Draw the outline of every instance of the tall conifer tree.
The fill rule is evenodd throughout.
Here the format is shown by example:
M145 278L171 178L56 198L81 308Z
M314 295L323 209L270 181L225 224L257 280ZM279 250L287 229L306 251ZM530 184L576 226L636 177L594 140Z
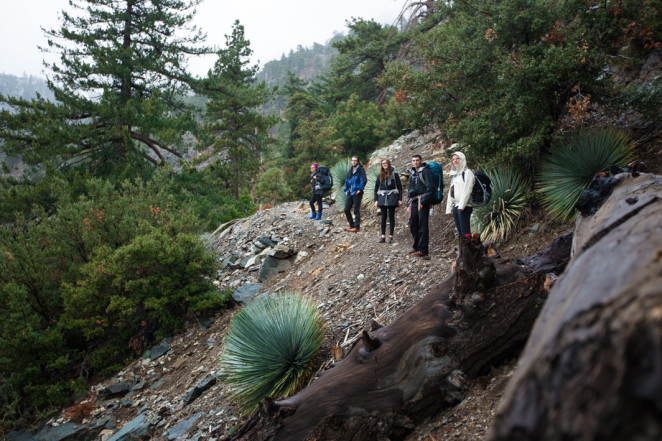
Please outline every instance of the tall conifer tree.
M105 173L112 167L129 163L163 162L167 154L181 156L177 149L183 133L192 127L193 119L181 101L193 79L186 69L186 56L210 53L209 49L200 46L205 36L189 25L199 0L71 0L72 11L62 11L62 24L59 29L46 31L48 38L47 50L60 53L59 61L48 66L52 72L48 84L55 95L56 103L50 103L40 99L29 101L0 97L0 101L4 101L15 107L15 113L4 112L2 117L4 128L0 135L5 141L7 149L34 163L53 160L63 163L86 163L98 173Z

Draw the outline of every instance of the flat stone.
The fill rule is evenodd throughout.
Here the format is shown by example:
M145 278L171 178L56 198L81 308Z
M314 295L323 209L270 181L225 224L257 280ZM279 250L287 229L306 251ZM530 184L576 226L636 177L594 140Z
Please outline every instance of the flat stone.
M244 305L247 303L259 292L262 287L262 283L250 283L252 284L247 284L240 287L235 290L232 296L233 300L240 305Z
M150 439L151 425L145 418L145 414L140 414L124 426L107 441L134 441L138 439L143 440Z
M98 395L100 399L106 399L118 397L122 397L128 393L134 385L134 383L124 382L120 382L111 385L99 390Z
M174 426L167 430L166 435L167 439L172 441L182 436L191 428L204 412L198 412L191 417L185 420L180 422Z
M171 349L169 345L165 344L161 344L151 348L150 352L150 356L149 356L152 361L155 360L165 354Z
M291 260L279 259L271 256L267 256L263 262L259 270L257 278L259 282L263 282L274 276L279 273L287 271L292 265Z
M188 390L184 398L184 402L188 405L196 399L205 391L211 387L216 384L217 380L216 376L212 375L208 375L199 382L192 388Z

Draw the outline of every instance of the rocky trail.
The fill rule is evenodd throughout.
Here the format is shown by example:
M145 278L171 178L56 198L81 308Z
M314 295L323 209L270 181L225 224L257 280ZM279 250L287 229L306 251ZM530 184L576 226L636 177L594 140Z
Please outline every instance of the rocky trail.
M451 219L443 213L445 201L434 209L430 223L430 260L408 256L411 243L405 208L396 210L395 243L379 243L379 215L376 210L363 208L362 230L356 234L344 230L347 225L344 213L333 204L325 210L322 221L307 220L308 202L291 202L258 212L249 218L235 220L207 237L207 243L223 264L215 283L222 289L233 289L235 299L229 307L208 318L193 322L187 332L166 339L112 377L103 380L93 387L88 398L53 418L35 434L25 431L13 432L8 439L53 441L78 440L126 441L138 438L144 439L219 440L233 434L245 419L227 396L226 386L219 381L218 359L225 331L235 313L252 297L286 291L302 292L315 300L329 328L319 360L320 370L341 355L335 346L345 350L374 321L386 325L413 305L449 274L456 256L454 226ZM466 400L415 428L405 440L477 440L483 438L492 420L497 402L516 364L516 360L493 367L490 374L472 381ZM522 220L510 240L495 247L506 258L519 258L534 254L547 246L556 236L573 230L572 225L553 222L534 211ZM376 153L370 162L379 164L377 158L388 157L399 172L406 170L413 152L446 165L449 159L444 144L432 135L426 138L413 134L401 138L394 144Z

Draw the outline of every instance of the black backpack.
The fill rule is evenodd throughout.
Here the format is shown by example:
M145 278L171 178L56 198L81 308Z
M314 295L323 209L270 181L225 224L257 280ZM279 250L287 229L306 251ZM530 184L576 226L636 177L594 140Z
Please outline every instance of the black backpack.
M318 166L317 171L322 190L327 191L332 189L333 185L333 177L330 172L329 168L326 166L320 165L322 166Z
M481 207L486 205L490 200L492 191L491 186L491 181L489 177L484 173L479 171L474 172L475 180L471 196L471 205L474 207ZM464 170L462 173L463 182L464 180Z

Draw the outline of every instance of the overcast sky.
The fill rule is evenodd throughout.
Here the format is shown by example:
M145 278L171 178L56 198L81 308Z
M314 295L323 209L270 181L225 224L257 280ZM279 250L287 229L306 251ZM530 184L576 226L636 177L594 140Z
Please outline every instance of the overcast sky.
M311 47L314 42L323 44L333 36L334 32L346 32L346 21L352 17L371 19L384 24L393 24L407 0L205 0L198 7L195 22L207 35L207 44L224 48L226 34L230 34L232 25L237 18L245 28L245 37L250 41L255 63L259 62L260 66L267 62L287 54L298 46ZM0 0L0 73L19 75L43 75L42 58L49 56L39 51L38 46L45 46L46 39L40 27L49 29L58 27L60 10L69 10L68 0ZM194 75L203 76L213 64L215 56L202 60L191 60L189 67Z

